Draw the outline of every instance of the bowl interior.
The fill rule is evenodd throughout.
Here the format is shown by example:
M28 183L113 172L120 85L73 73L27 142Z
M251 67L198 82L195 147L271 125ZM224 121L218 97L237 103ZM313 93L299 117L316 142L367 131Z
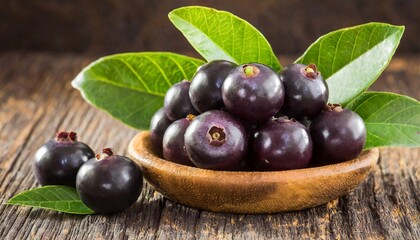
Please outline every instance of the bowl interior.
M346 194L362 182L376 164L379 154L378 149L365 150L355 159L341 163L317 167L293 170L266 172L249 172L219 171L209 170L186 166L170 162L160 158L155 155L149 140L149 132L145 131L137 134L131 141L129 147L129 153L142 169L145 179L158 191L168 198L179 203L195 208L212 211L236 213L269 213L299 210L323 204L338 197Z

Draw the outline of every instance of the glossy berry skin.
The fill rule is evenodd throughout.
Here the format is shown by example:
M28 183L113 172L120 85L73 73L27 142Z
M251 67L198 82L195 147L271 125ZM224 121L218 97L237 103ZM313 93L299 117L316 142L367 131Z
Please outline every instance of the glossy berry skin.
M173 121L184 118L189 114L197 115L198 113L196 109L193 106L190 100L189 95L190 82L186 80L177 83L170 87L167 92L164 98L164 110L168 118Z
M314 158L316 162L323 164L338 163L352 159L358 156L362 150L366 140L366 127L361 117L356 113L350 110L343 109L338 105L333 105L329 104L312 122L310 126L310 131L314 144Z
M183 118L176 121L171 124L167 129L164 135L163 140L163 153L164 159L172 162L190 166L194 166L187 155L184 144L184 135L186 130L190 123L194 118L194 116L190 115L186 118Z
M264 122L278 112L282 105L284 97L284 92L283 85L280 80L278 75L269 67L261 64L253 63L241 65L230 72L222 86L222 96L226 109L234 115L242 119L251 124L256 124Z
M66 185L74 187L76 180L76 176L79 169L83 164L95 155L91 148L85 143L77 141L75 132L60 132L55 139L50 140L41 146L36 153L33 168L37 181L42 185Z
M240 165L242 160L246 157L248 141L245 129L238 120L228 113L218 110L212 110L201 114L195 118L187 129L184 136L185 146L188 155L191 160L197 167L216 170L228 170L237 169Z
M223 83L230 71L238 65L229 61L223 60L215 60L201 66L192 79L189 91L189 95L191 100L192 105L201 113L210 110L219 110L224 106L221 92L221 88Z
M275 118L269 120L257 128L254 134L253 145L253 149L254 163L257 169L264 171L273 171L297 169L307 167L312 156L313 145L308 130L300 122L282 117L277 119Z
M149 131L150 129L150 141L155 151L159 156L163 156L163 154L162 143L164 134L167 128L173 121L168 118L165 113L163 108L160 108L153 116L151 119L150 126Z
M284 102L282 107L281 112L291 118L294 118L299 120L306 119L311 119L321 112L324 107L327 103L329 94L327 84L314 64L311 64L307 66L302 64L292 64L283 69L283 70L280 74L280 78L284 86L285 92Z
M111 154L103 153L85 163L80 169L77 175L76 188L83 202L91 209L97 213L104 214L109 214L123 211L134 203L141 193L143 180L140 168L133 161L126 157L117 155L113 155L111 150Z

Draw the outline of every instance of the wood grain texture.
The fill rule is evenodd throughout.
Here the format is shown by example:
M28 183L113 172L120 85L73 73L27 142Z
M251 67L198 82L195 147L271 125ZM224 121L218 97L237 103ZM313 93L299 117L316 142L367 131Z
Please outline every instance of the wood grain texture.
M125 126L104 113L97 110L85 103L79 93L71 87L70 82L75 75L94 58L71 55L39 53L15 53L0 53L0 235L0 239L267 239L420 239L420 149L396 148L381 148L378 164L364 182L349 194L321 206L301 211L277 214L252 215L216 213L198 210L180 205L164 198L153 190L146 183L144 190L136 203L125 212L110 216L95 215L87 216L77 216L26 207L5 205L8 199L19 192L38 186L31 170L31 164L36 149L61 129L73 130L79 133L80 140L90 144L95 151L107 146L113 147L118 154L126 154L129 141L138 131ZM392 91L420 99L420 56L408 56L394 59L372 89ZM291 58L285 58L282 63L291 62Z

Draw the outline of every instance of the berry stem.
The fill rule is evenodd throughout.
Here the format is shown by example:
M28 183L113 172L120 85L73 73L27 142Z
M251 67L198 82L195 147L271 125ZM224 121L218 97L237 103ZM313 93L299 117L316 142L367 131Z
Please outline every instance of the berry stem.
M113 149L111 148L104 148L102 151L102 153L109 155L107 156L112 156L113 154Z
M258 76L259 70L256 66L252 65L244 65L243 68L243 76L246 78L248 78L255 77L257 74Z
M223 145L226 141L226 134L223 129L215 126L211 127L208 133L209 137L208 139L210 144L211 145L215 146L219 146Z
M252 66L246 66L244 70L245 74L248 76L253 75L253 70Z
M192 114L188 114L186 118L189 122L193 121L194 120L196 116Z
M96 155L96 159L98 160L102 160L108 157L113 156L113 149L111 148L104 148L102 151L102 153Z
M319 73L317 70L317 69L316 65L311 63L312 64L310 64L304 69L304 73L306 77L310 78L315 79L318 77Z
M55 140L58 142L73 142L77 141L77 133L73 132L72 132L61 131L57 133L56 136Z
M334 104L328 103L325 107L325 111L332 111L339 112L343 111L343 109L341 105L339 104Z
M216 132L215 131L212 135L213 140L219 140L221 136L220 133Z

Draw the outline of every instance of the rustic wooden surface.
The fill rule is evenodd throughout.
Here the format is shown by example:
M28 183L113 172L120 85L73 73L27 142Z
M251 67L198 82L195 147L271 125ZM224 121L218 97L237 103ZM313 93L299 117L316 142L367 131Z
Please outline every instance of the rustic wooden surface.
M0 235L0 239L165 239L330 239L420 239L420 149L396 148L381 148L379 163L374 170L360 186L348 195L332 201L325 205L303 211L265 215L243 215L216 213L192 209L165 199L146 185L137 203L124 212L110 216L95 215L89 216L77 216L26 207L5 205L8 199L19 192L38 186L31 170L31 165L35 151L40 145L52 137L57 130L64 129L78 131L81 140L90 144L96 151L105 146L115 147L118 154L125 154L128 143L137 131L122 124L87 104L76 90L72 89L70 82L75 75L94 58L70 55L39 53L10 53L0 53ZM408 95L420 100L420 56L407 56L394 59L372 89L391 91Z

